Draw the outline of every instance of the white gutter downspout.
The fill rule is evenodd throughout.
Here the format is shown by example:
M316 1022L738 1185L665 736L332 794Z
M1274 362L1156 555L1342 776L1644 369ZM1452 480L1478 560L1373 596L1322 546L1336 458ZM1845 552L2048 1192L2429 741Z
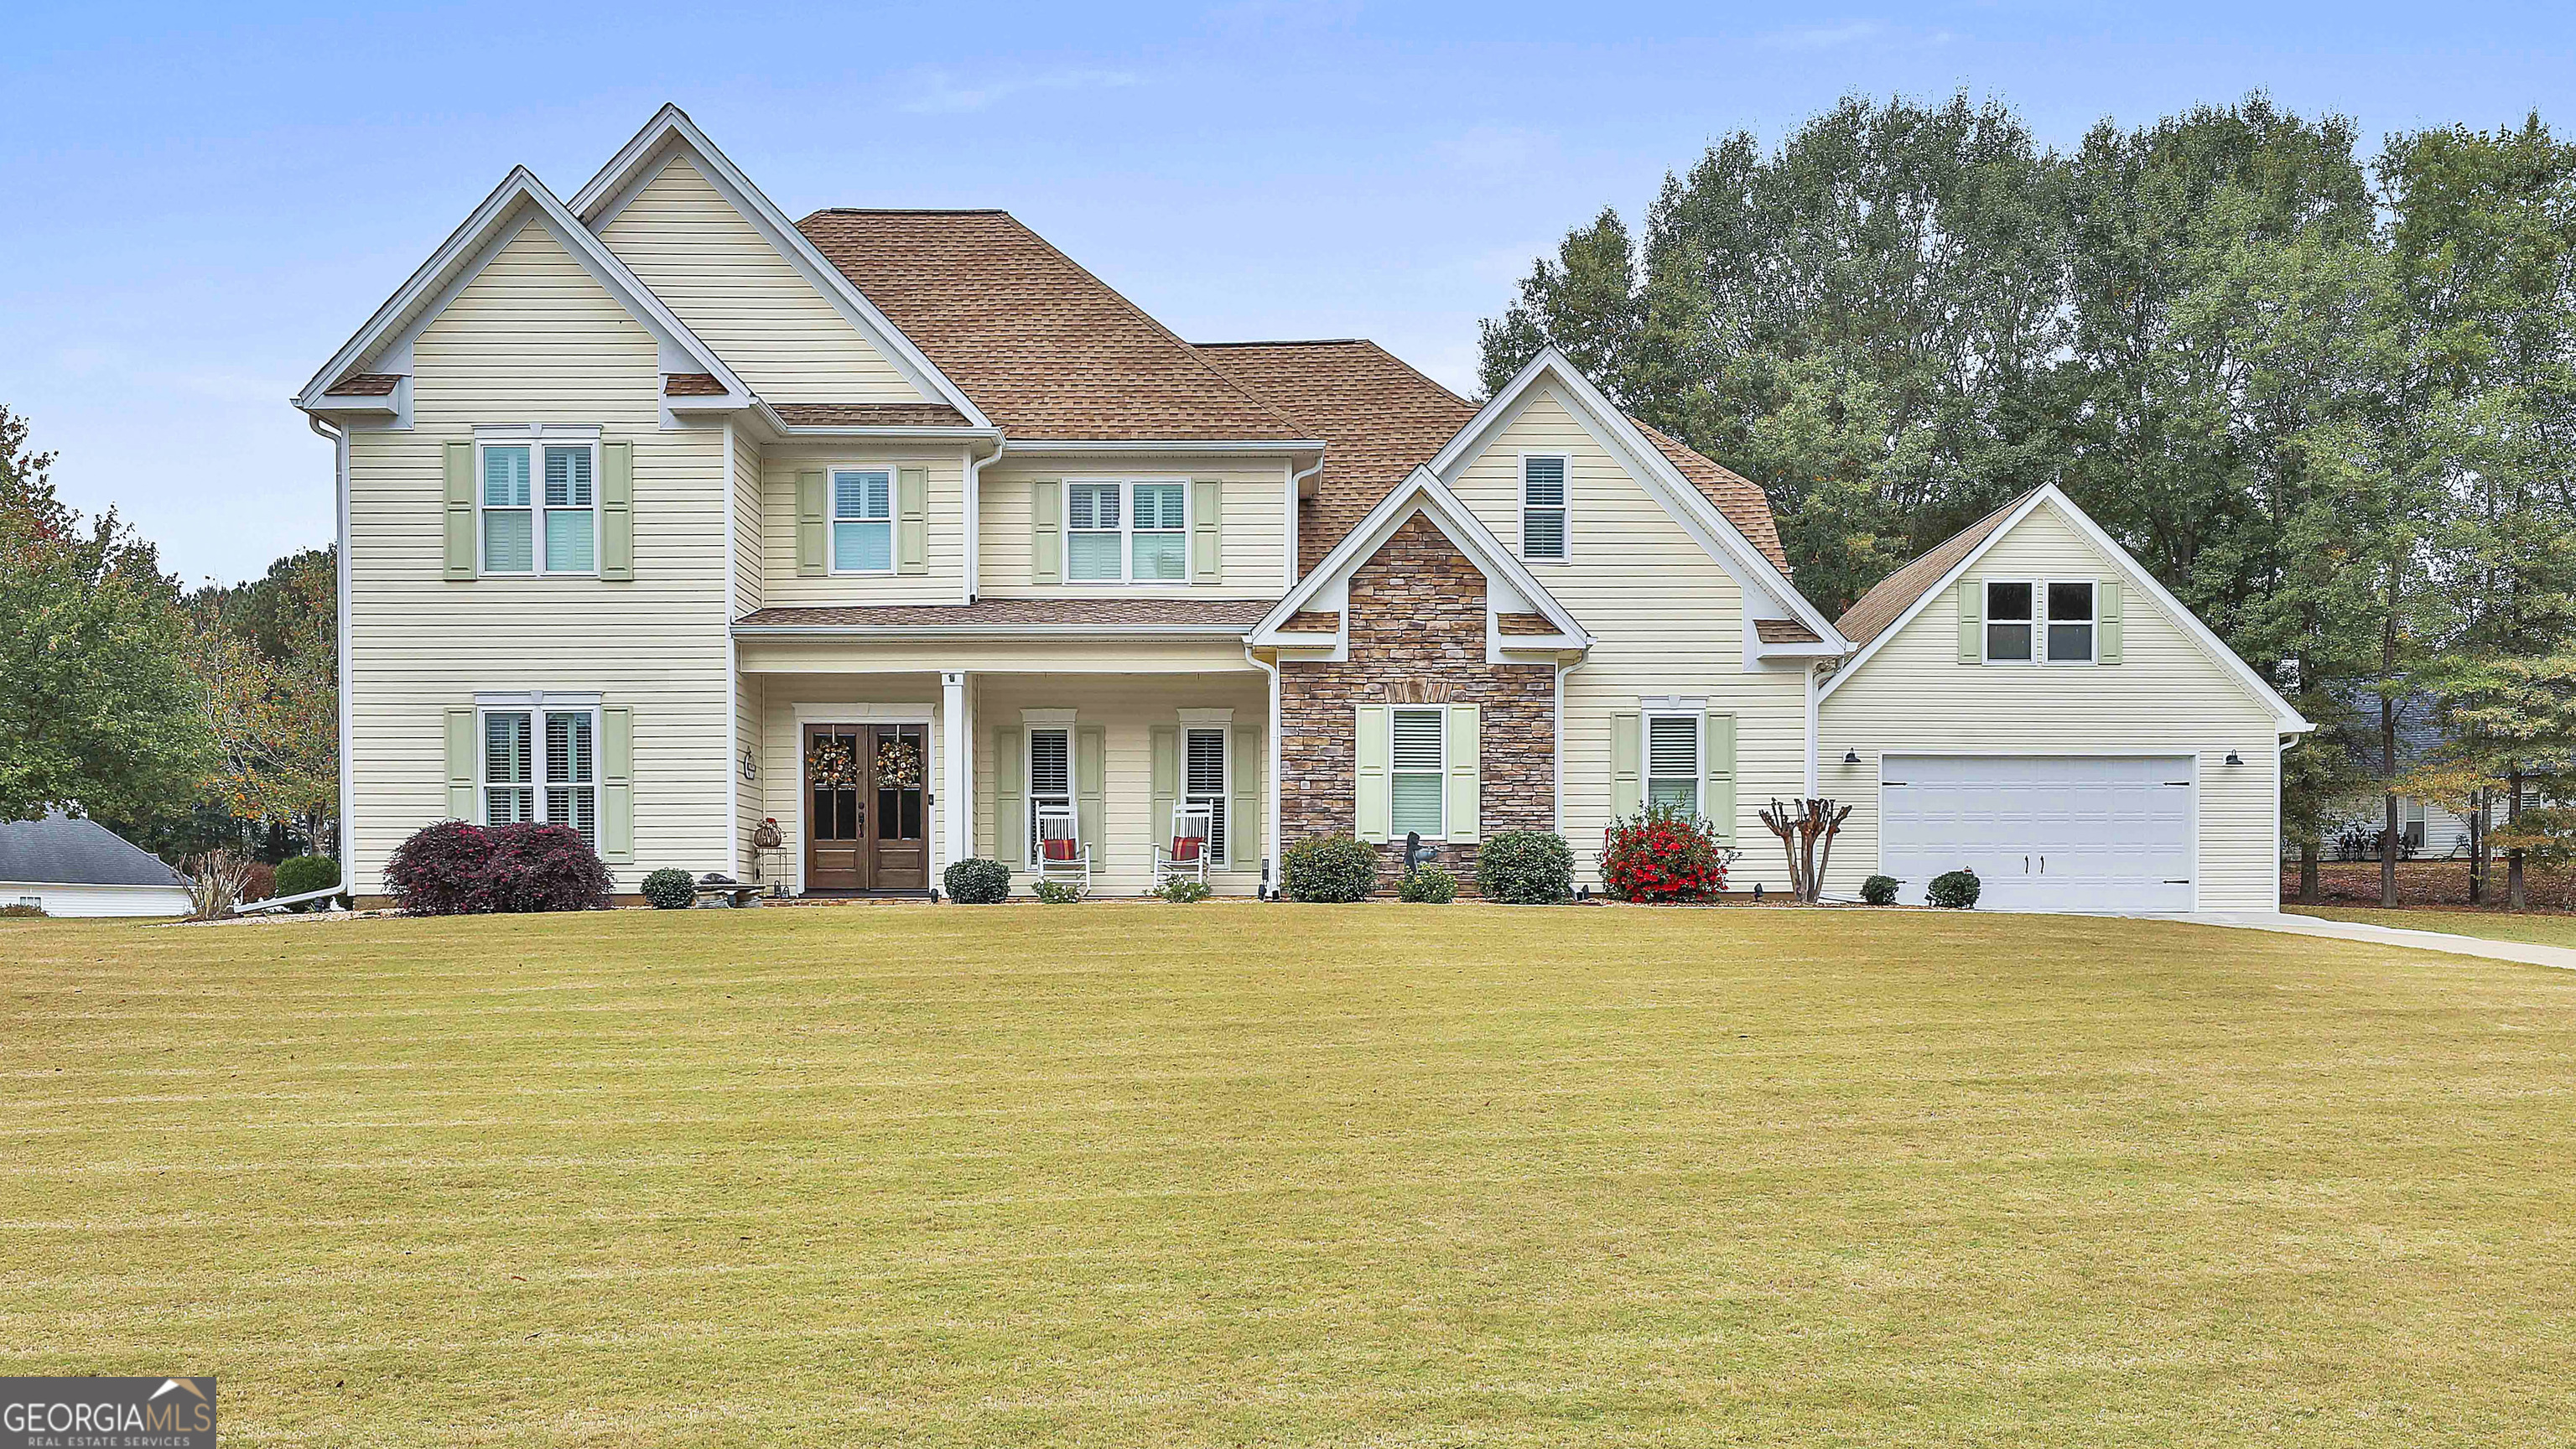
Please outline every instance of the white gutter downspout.
M969 447L965 472L963 504L964 556L962 575L962 604L974 604L980 588L980 482L982 469L1002 456L1008 445L1008 439L1000 439L990 456L978 459Z
M308 427L334 445L336 615L335 666L337 675L338 815L340 886L355 897L352 812L354 799L352 736L351 615L350 503L348 437L346 431L307 412Z
M1806 795L1813 798L1819 794L1819 764L1818 745L1819 711L1819 669L1811 664L1804 673L1804 716L1805 720L1804 785Z
M1274 662L1265 662L1254 651L1250 641L1245 639L1244 650L1247 660L1268 675L1269 725L1266 733L1268 741L1268 769L1264 807L1268 825L1266 840L1270 843L1263 862L1263 887L1275 887L1276 881L1272 864L1284 856L1284 842L1281 837L1281 769L1283 729L1281 719L1282 685L1280 667Z
M1325 465L1325 459L1320 455L1316 464L1305 470L1291 469L1286 487L1285 572L1283 591L1294 588L1300 576L1298 551L1300 483L1317 475Z

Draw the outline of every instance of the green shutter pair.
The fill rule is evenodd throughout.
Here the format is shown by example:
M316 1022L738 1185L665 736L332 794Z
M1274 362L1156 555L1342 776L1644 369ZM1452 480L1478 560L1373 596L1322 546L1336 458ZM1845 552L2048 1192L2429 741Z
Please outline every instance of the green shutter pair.
M1232 791L1226 811L1227 868L1244 872L1259 868L1264 810L1261 783L1263 764L1261 728L1253 724L1234 727L1231 740ZM1179 726L1155 726L1149 731L1150 755L1148 838L1154 845L1165 845L1181 795L1182 731Z
M1715 827L1719 841L1731 844L1736 838L1737 808L1736 769L1736 718L1730 714L1704 713L1702 719L1702 748L1701 815ZM1611 715L1611 814L1614 819L1633 817L1644 808L1644 713L1620 712Z
M2096 582L2096 664L2120 665L2124 657L2124 586L2119 579L2104 579ZM1982 665L1985 656L1984 579L1963 579L1956 589L1958 620L1958 662L1964 665ZM2033 638L2034 657L2044 657L2045 639Z
M597 838L602 859L614 865L633 862L633 709L625 706L604 706L599 710ZM447 778L447 816L456 820L479 821L482 814L475 797L478 783L478 710L471 706L451 706L445 710L445 758Z
M1355 834L1363 840L1378 844L1393 839L1392 718L1396 706L1365 704L1355 707L1354 791L1355 795ZM1481 710L1476 704L1444 705L1447 770L1444 793L1445 841L1455 844L1475 844L1481 841Z
M1031 579L1036 584L1061 584L1066 581L1064 566L1064 503L1062 479L1042 479L1031 482ZM1199 478L1190 484L1189 582L1196 584L1222 582L1222 529L1223 481Z
M927 468L901 468L897 470L894 521L895 574L922 575L927 573ZM829 574L828 531L828 479L825 470L807 470L797 473L796 571L800 577L820 577Z
M991 773L995 788L994 848L991 857L1024 869L1032 868L1028 808L1027 729L1004 725L993 730ZM1077 726L1072 733L1076 826L1082 843L1090 846L1092 866L1101 868L1108 859L1105 814L1106 730L1099 726Z
M633 530L633 444L626 441L607 441L600 448L598 571L604 581L632 581L634 577ZM469 440L449 440L443 446L444 579L468 582L479 577L474 443Z

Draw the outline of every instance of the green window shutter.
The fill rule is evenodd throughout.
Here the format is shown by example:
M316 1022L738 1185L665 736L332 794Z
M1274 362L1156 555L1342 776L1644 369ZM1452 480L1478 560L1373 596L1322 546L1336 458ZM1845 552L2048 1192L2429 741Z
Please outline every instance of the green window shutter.
M474 580L478 573L473 442L460 440L444 443L444 578L448 580Z
M481 817L476 805L477 762L476 709L469 707L449 707L445 712L445 736L448 818L476 822Z
M825 475L820 469L796 473L797 518L796 533L796 573L802 577L817 577L826 575L826 496Z
M1082 843L1090 847L1092 864L1096 868L1106 865L1108 856L1104 806L1106 758L1106 729L1099 726L1080 726L1074 731L1077 826Z
M991 773L995 789L995 809L992 857L1023 870L1027 865L1029 829L1026 804L1026 752L1023 731L1015 726L994 729Z
M1448 769L1446 797L1447 841L1458 844L1472 844L1480 842L1480 708L1473 704L1450 704L1446 718Z
M1263 734L1260 726L1237 726L1232 733L1232 793L1228 807L1227 832L1231 868L1245 872L1259 868L1263 823L1263 782L1266 763L1262 750Z
M2103 665L2120 665L2123 661L2124 635L2124 590L2121 580L2101 580L2097 585L2097 662Z
M1643 783L1641 770L1642 716L1639 712L1611 714L1611 779L1610 812L1614 820L1639 814L1643 804Z
M1962 580L1957 589L1958 611L1958 660L1960 664L1973 665L1983 662L1983 585L1981 579Z
M1361 840L1381 843L1391 838L1392 806L1391 764L1391 709L1384 705L1357 705L1354 772L1356 833Z
M1704 714L1702 744L1703 768L1701 815L1712 824L1721 842L1732 844L1736 837L1736 718L1730 714Z
M602 860L612 864L625 864L634 861L633 708L612 706L600 710L600 739L598 835Z
M1192 584L1222 582L1222 529L1223 481L1213 479L1198 479L1192 481L1190 502L1191 522L1189 553L1189 576Z
M613 440L602 445L602 470L600 496L600 577L609 581L631 581L634 577L633 540L633 443Z
M1174 822L1173 815L1178 799L1180 772L1180 751L1179 730L1172 726L1155 726L1150 729L1150 811L1147 823L1149 841L1168 849Z
M922 468L898 469L896 513L896 570L897 574L920 575L927 572L926 553L927 470Z
M1058 480L1036 480L1031 484L1032 578L1036 584L1054 584L1063 582L1063 546L1062 483Z

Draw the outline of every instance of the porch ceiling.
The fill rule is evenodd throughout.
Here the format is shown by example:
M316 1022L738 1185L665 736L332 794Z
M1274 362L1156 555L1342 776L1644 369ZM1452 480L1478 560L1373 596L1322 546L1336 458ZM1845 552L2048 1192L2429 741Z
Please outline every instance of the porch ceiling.
M1273 601L1261 599L1217 600L1145 598L1084 598L1076 599L984 599L968 605L901 605L765 608L744 616L733 625L737 635L944 635L969 634L1035 635L1103 632L1242 636L1268 612Z

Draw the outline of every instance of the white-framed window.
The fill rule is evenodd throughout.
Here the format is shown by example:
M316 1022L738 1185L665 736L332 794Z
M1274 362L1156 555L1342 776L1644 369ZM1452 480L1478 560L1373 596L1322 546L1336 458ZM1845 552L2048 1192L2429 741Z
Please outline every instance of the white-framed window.
M1524 559L1536 561L1565 561L1570 555L1567 479L1569 459L1562 455L1525 454L1520 457L1522 505L1521 516L1521 551Z
M2096 656L2096 583L2091 580L2056 580L2045 584L2043 605L2045 619L2046 663L2092 663Z
M2097 657L2097 585L2095 580L1989 580L1985 581L1985 659L1991 663L2091 664Z
M1039 857L1039 820L1045 811L1060 810L1079 820L1073 809L1073 764L1070 732L1069 728L1032 728L1028 733L1028 770L1029 792L1025 858L1034 863Z
M891 574L895 571L893 521L894 470L889 467L845 467L830 469L830 573L837 575Z
M484 824L543 823L570 827L597 849L598 768L597 763L598 712L594 706L530 708L487 708L481 712L481 792Z
M1397 707L1391 713L1391 828L1397 837L1414 831L1429 839L1445 836L1446 760L1446 709Z
M1697 712L1681 713L1649 713L1644 716L1646 769L1645 798L1648 805L1673 805L1694 815L1699 814L1702 777L1702 716Z
M1229 795L1230 765L1228 742L1229 731L1222 727L1190 727L1185 732L1183 809L1192 812L1205 811L1210 821L1207 849L1210 858L1219 861L1226 859L1226 812Z
M43 901L42 896L21 896L16 899L16 905L23 908L42 909Z
M477 489L482 573L597 575L596 542L598 536L597 445L594 441L479 442Z
M1986 580L1985 585L1985 656L1988 662L2032 662L2036 620L2036 584L2026 580Z
M1065 578L1072 583L1187 583L1188 574L1188 481L1075 479L1066 483Z

